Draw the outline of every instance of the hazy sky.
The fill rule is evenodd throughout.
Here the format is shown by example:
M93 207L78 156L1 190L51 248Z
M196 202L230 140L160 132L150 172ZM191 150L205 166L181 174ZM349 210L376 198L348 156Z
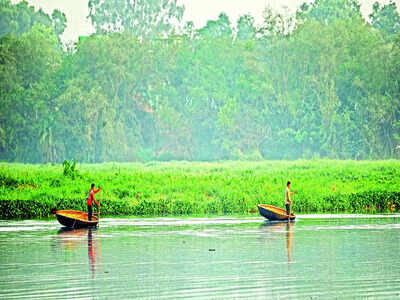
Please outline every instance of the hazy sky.
M204 26L209 19L216 19L221 12L225 12L229 16L232 23L235 23L239 15L250 13L258 20L260 20L264 8L268 5L277 10L282 11L283 7L287 7L292 13L306 0L178 0L185 5L185 10L184 21L193 21L197 28ZM87 0L28 0L28 2L37 8L41 7L45 12L50 13L57 8L66 14L68 21L68 25L63 37L64 41L72 40L76 40L78 36L90 34L93 30L91 25L86 18L88 14ZM368 15L371 11L372 5L377 0L359 0L364 15ZM388 3L390 0L380 0L379 3ZM394 0L398 7L400 6L400 0ZM12 2L20 2L17 0L12 0Z

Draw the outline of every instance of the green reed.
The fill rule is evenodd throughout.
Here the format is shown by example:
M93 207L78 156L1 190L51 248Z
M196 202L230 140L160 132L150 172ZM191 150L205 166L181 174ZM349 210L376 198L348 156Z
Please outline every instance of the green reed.
M231 162L173 162L131 163L77 164L78 176L65 176L63 165L33 165L0 163L0 218L29 218L50 216L50 208L86 210L86 199L91 182L104 188L101 195L102 215L151 215L155 216L176 215L205 215L246 214L256 211L258 203L265 203L283 207L283 198L286 181L290 180L295 193L293 211L306 213L317 212L335 213L376 212L389 212L394 204L394 211L400 210L400 160L378 161L298 160L300 161Z

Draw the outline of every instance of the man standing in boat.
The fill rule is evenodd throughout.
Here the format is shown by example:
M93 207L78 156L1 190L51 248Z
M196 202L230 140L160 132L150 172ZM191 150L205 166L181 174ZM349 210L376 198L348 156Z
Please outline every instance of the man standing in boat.
M290 208L292 201L290 196L294 194L295 193L290 191L291 183L289 180L287 183L287 186L285 190L285 198L286 212L288 216L288 221L290 218L290 213L291 209Z
M91 221L92 219L92 201L93 201L98 205L96 206L100 206L100 205L95 199L94 195L100 191L101 190L101 186L100 188L96 190L94 189L95 185L93 182L91 185L91 188L89 192L88 201L87 203L88 207L88 220Z

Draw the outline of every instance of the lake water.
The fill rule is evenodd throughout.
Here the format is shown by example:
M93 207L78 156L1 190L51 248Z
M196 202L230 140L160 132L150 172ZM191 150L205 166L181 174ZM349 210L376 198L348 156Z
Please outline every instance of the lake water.
M299 216L295 223L269 223L258 217L195 218L103 219L98 229L65 230L55 221L0 221L0 299L33 299L37 298L82 299L179 299L183 298L212 299L266 299L271 298L287 299L400 298L400 219L396 216L340 216Z

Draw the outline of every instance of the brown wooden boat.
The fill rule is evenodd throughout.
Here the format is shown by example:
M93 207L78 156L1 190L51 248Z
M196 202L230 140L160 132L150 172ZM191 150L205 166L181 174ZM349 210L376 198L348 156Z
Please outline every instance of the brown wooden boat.
M88 215L86 212L71 210L59 210L55 212L56 217L60 224L70 228L79 228L96 227L98 224L98 219L97 217L93 215L91 221L88 220Z
M269 220L274 221L283 221L288 220L288 215L287 215L285 210L271 205L261 204L259 204L258 207L259 212L261 215ZM292 213L291 212L290 220L295 220L296 216Z

